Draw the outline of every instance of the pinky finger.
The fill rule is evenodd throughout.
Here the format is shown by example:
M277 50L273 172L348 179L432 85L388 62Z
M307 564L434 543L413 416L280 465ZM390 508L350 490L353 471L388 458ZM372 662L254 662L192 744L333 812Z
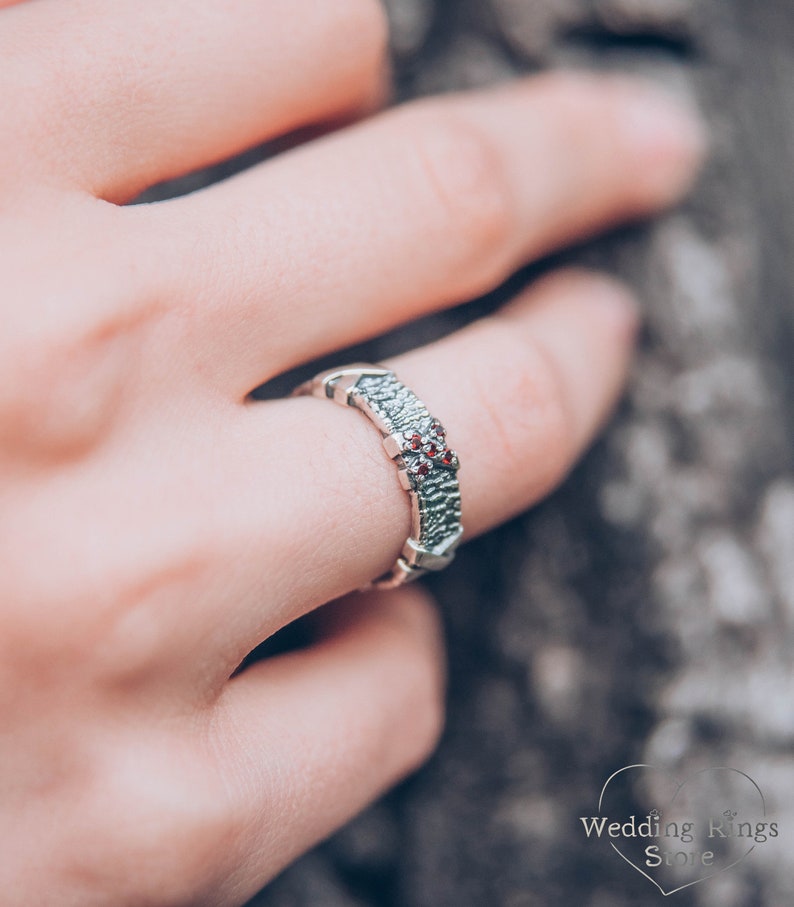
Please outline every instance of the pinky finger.
M242 845L239 865L228 878L229 894L250 896L296 857L342 825L376 797L423 762L437 743L443 720L443 656L437 617L425 591L415 587L392 593L367 593L327 607L321 617L324 623L323 639L308 649L258 663L231 680L217 708L215 749L223 761Z

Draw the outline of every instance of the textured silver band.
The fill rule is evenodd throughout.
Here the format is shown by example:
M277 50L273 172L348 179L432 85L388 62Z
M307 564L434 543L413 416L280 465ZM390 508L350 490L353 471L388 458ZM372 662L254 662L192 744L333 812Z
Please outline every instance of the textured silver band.
M384 450L396 464L401 485L409 494L412 504L412 530L392 570L370 585L382 588L393 588L418 578L426 572L441 570L450 563L462 535L460 494L457 473L459 466L457 455L447 446L445 430L413 392L400 382L392 371L362 363L324 372L296 390L296 394L309 395L332 400L343 406L352 406L364 414L382 433Z

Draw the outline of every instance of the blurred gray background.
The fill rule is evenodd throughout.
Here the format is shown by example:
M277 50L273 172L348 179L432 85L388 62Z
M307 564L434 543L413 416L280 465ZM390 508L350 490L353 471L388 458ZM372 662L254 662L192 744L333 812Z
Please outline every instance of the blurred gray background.
M551 67L570 66L640 72L694 98L708 116L714 155L696 192L683 208L650 224L632 226L528 270L492 297L431 319L359 351L370 359L444 332L489 309L539 272L570 260L612 270L634 285L643 303L646 324L630 390L611 427L562 489L534 511L463 549L455 565L433 584L446 620L450 652L449 721L441 747L429 766L323 846L299 862L250 903L259 907L530 907L545 905L608 907L670 903L614 853L585 840L577 816L594 814L601 785L614 770L634 762L664 763L682 774L710 765L731 765L755 778L782 830L778 841L759 848L737 868L673 896L677 906L794 904L794 738L794 499L792 391L794 188L794 3L780 0L388 0L400 98L472 86Z

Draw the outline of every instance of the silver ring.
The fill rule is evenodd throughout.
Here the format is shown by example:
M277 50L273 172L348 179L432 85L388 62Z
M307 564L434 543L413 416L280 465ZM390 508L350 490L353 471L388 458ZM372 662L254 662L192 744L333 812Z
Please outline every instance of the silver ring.
M295 395L310 395L355 408L365 415L380 431L384 450L397 466L400 483L410 496L412 507L412 524L411 533L391 570L371 583L369 587L392 588L417 579L428 571L439 571L451 562L462 536L460 491L457 476L459 462L456 453L448 447L444 428L412 391L400 382L392 371L371 365L357 364L324 372L295 390Z

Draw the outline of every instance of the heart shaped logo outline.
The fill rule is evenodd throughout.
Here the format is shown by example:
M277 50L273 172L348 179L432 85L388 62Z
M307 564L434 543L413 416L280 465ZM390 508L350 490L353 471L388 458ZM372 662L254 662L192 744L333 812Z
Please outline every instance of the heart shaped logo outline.
M755 843L741 856L728 866L722 867L709 875L694 880L669 891L665 890L661 885L624 854L611 840L610 845L620 857L655 886L665 898L669 896L690 887L713 878L736 866L744 860L755 848ZM750 782L756 790L761 801L762 817L766 818L766 805L764 796L758 784L748 775L740 770L725 766L715 766L698 770L679 783L669 803L673 804L683 788L694 779L702 774L716 771L727 771L740 775ZM610 783L621 773L634 769L648 769L658 771L675 780L671 773L662 767L650 764L634 764L622 768L613 773L606 781L602 788L598 803L598 810L601 815L604 795Z

